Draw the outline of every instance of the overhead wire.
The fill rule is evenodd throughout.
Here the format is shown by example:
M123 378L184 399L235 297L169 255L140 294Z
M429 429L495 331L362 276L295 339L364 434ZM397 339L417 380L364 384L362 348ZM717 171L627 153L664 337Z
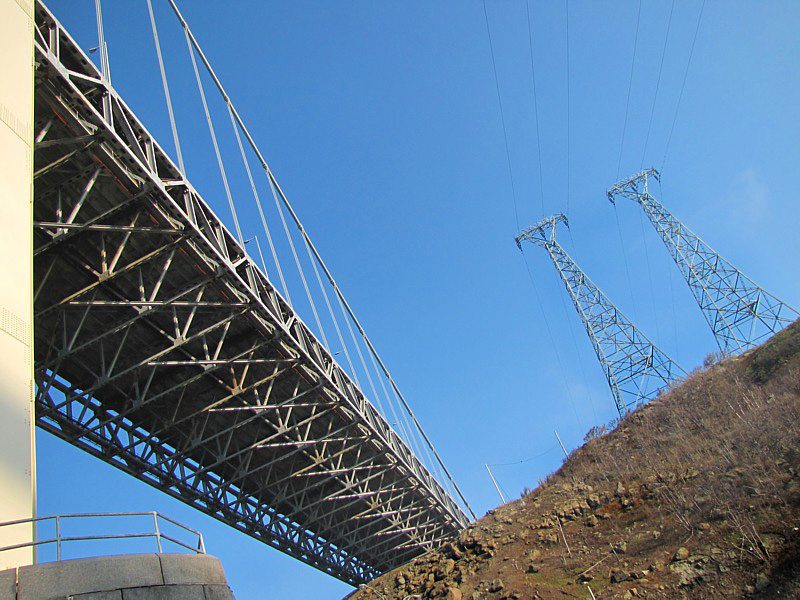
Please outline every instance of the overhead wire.
M483 0L483 6L486 26L489 43L495 83L499 107L504 138L505 148L513 201L516 226L516 232L520 229L517 201L510 154L506 125L501 95L499 86L499 82L492 39L486 5L486 0Z
M551 447L536 455L528 458L516 461L504 463L489 463L489 466L493 467L502 466L512 466L529 462L537 459L548 454L554 450L558 448L558 444L553 444Z
M629 80L625 109L616 176L615 180L619 181L622 158L627 127L632 86L638 42L638 37L641 14L642 0L639 0L637 12L637 16ZM613 204L616 224L625 267L627 281L633 309L634 319L638 320L635 298L625 245L618 214L616 204Z
M669 269L669 273L668 278L671 300L673 317L672 322L673 326L674 346L674 354L676 361L680 364L681 361L679 352L680 348L677 324L678 321L675 300L673 278L675 273L675 269ZM659 198L663 200L663 191L660 178L658 179L659 191Z
M567 124L566 147L567 158L566 199L566 209L565 213L568 218L570 213L571 165L570 147L571 133L571 117L570 70L570 45L569 22L569 0L565 0L566 19L566 77L567 99Z
M570 201L571 161L570 150L571 130L571 97L570 90L571 84L570 63L569 0L565 0L567 83L567 185L566 214L569 215ZM532 45L532 30L529 0L526 0L530 61L533 86L539 174L539 178L542 212L544 217L543 172L541 158L541 150L537 94L536 91L535 64ZM556 354L566 389L577 418L578 416L574 399L571 395L571 390L567 382L566 372L556 348L554 338L548 324L547 324L548 332L553 349ZM583 358L578 347L571 325L568 327L579 362L582 376L587 389L590 390L583 363ZM543 319L547 322L543 307L536 288L526 258L526 267L535 291ZM591 408L596 421L597 417L593 396L590 392L589 397ZM562 295L562 306L569 323L571 323L568 316L565 300ZM568 229L574 253L575 247L572 238L571 230Z
M566 206L565 215L569 217L571 201L571 90L570 19L569 0L565 0L565 24L566 46L566 70L567 112L566 151L567 157L566 164L567 168L566 193ZM561 300L573 344L578 360L581 374L588 391L592 388L588 385L588 380L584 366L582 354L579 349L571 321L568 314L566 301L562 294ZM573 254L577 257L577 253L571 229L567 228ZM590 404L595 421L597 418L593 394L589 393Z
M619 180L620 171L623 151L626 133L629 110L630 100L637 48L641 12L642 0L639 0L633 50L629 80L623 128L618 161L616 179Z
M542 315L542 320L545 324L546 329L564 382L564 387L570 402L571 407L575 415L576 421L583 425L577 410L575 400L570 386L566 376L566 372L557 347L545 310L534 279L531 272L527 257L523 251L522 254L528 276L531 283L538 306Z
M579 369L586 389L595 422L598 418L594 401L595 399L593 389L589 384L589 380L587 375L583 353L579 349L574 329L574 319L568 317L568 328L578 360ZM567 231L570 243L573 258L579 261L576 245L572 233L571 228L567 226ZM566 316L568 313L566 300L562 293L562 305Z
M660 83L662 76L663 68L672 20L674 12L675 0L672 0L670 10L661 56L656 86L651 107L651 113L649 118L647 131L640 164L640 169L644 170L645 159L660 87ZM641 230L649 282L651 300L656 326L657 335L661 338L660 325L660 321L656 307L655 295L653 282L652 271L647 240L645 234L643 211L638 211ZM677 317L673 313L673 323Z
M703 0L699 13L693 39L684 75L669 134L660 170L663 171L674 130L686 83L693 55L697 39L706 0Z
M667 46L674 10L675 0L672 0L661 57L655 92L653 97L653 101L644 145L642 154L641 167L643 169L653 121L662 75Z
M540 133L536 84L535 67L533 48L531 18L529 0L526 0L526 4L528 31L528 35L533 92L536 133L539 180L539 186L542 217L546 216L544 200L543 183L542 155L541 150Z

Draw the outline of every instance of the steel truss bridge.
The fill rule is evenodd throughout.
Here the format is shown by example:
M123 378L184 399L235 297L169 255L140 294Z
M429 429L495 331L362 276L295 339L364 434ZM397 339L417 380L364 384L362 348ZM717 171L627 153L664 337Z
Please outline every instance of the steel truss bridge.
M247 534L353 585L400 565L457 533L470 522L458 504L409 448L293 310L47 8L37 2L35 20L34 286L36 425L128 473Z

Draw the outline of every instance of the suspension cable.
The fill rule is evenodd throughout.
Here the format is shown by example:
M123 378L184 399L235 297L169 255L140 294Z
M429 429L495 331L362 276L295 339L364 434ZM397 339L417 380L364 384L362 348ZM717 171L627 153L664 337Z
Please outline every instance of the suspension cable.
M325 347L330 351L319 317L317 310L306 279L305 274L299 259L294 242L291 236L278 196L274 179L268 170L268 179L272 193L284 230L287 239L293 256L308 300L312 310L315 321L322 336Z
M309 259L314 271L320 290L321 290L333 324L338 338L352 372L355 371L348 351L339 327L338 320L334 313L317 266L307 242L303 239L304 243ZM377 399L379 407L382 413L384 412L379 399ZM356 379L357 385L361 386Z
M227 198L233 219L238 239L242 248L244 249L244 240L230 190L213 125L200 76L191 42L188 33L188 29L184 24L184 31L190 56L203 106L208 126ZM227 96L225 98L226 104L228 101Z
M263 230L265 231L273 258L285 296L289 299L288 289L286 283L269 228L268 228L262 204L256 187L245 151L238 131L238 127L234 119L230 104L227 104L228 110L231 120L232 126L240 151L253 194L254 199L261 219Z
M319 265L365 341L401 402L446 475L451 481L464 505L472 516L473 520L477 518L475 514L427 435L412 410L372 343L369 339L316 248L306 232L293 208L281 188L232 102L230 108L245 137L253 150L268 178L274 196L277 203L279 195L282 203L285 206L302 235L306 240ZM227 94L177 6L174 0L168 0L175 14L198 53L214 83L224 98L228 98ZM284 214L280 211L282 221Z

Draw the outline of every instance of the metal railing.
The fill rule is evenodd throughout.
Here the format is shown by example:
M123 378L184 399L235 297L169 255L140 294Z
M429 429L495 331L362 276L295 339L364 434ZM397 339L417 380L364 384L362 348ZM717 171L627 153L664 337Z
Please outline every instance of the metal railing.
M55 536L3 547L0 547L0 552L29 547L37 548L44 545L56 544L56 560L62 560L62 547L63 543L89 541L141 538L155 538L156 547L159 554L164 552L164 542L170 542L182 548L198 554L205 554L205 547L202 534L172 519L157 512L150 512L91 513L77 514L67 514L30 518L0 523L0 529L13 526L27 524L38 525L42 523L53 522L55 527ZM152 530L143 532L125 533L109 533L89 535L62 535L62 526L64 521L92 519L130 518L128 517L148 517ZM196 544L191 544L165 533L159 525L160 520L173 525L183 532L196 536Z

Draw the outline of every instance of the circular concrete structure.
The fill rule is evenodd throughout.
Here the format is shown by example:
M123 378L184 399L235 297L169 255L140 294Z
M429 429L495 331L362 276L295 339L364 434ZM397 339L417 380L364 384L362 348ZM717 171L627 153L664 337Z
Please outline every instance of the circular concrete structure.
M234 600L218 558L203 554L136 554L98 557L44 563L0 571L0 600L110 600Z

